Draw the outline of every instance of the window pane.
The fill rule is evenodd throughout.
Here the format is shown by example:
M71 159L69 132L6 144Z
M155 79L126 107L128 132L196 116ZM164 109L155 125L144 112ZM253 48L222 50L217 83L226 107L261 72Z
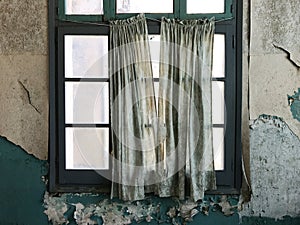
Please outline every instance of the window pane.
M108 78L108 36L78 35L65 35L65 77L70 78L80 78L103 77Z
M100 123L109 124L109 86L107 82L65 82L65 115L66 123L72 124L74 123L78 123L95 124Z
M214 162L215 170L224 170L224 128L213 128L213 139L214 157Z
M149 35L149 41L151 57L152 67L153 73L153 77L155 78L159 78L159 65L160 47L160 35Z
M103 14L103 0L65 0L65 13L68 15L73 15L71 14L80 15L96 15Z
M212 76L215 77L225 77L225 35L221 34L215 34L214 37L213 56L213 63Z
M213 124L223 124L225 123L224 119L225 111L224 90L224 82L217 81L213 81L212 84L212 116Z
M173 0L145 0L117 0L117 13L173 13Z
M224 13L225 6L224 1L226 0L187 0L187 12L188 14L207 13Z
M109 128L66 128L66 169L109 169Z

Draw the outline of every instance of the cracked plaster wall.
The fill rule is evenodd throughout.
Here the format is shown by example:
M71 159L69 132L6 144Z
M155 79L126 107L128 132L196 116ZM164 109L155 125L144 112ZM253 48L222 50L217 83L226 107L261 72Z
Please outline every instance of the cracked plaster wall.
M288 102L287 95L292 95L300 86L300 28L300 21L299 0L251 0L250 9L251 14L250 23L250 46L249 85L250 89L249 91L250 119L255 119L262 114L275 115L283 118L295 134L300 138L300 122L293 118Z
M299 158L300 144L300 123L293 115L297 109L291 110L288 99L300 86L300 72L299 68L300 54L300 21L299 0L249 0L249 40L244 42L244 55L248 60L244 59L243 64L245 77L245 69L248 65L249 84L249 117L251 122L250 131L250 150L247 154L246 162L251 166L246 167L252 190L252 198L242 215L253 216L262 216L276 218L280 218L285 215L299 216L300 198L299 188L300 184L299 176L300 166ZM277 117L259 116L263 114L279 116Z
M251 171L252 191L253 193L251 201L245 208L241 215L267 217L279 219L286 215L294 217L300 216L300 157L299 153L300 149L300 140L291 130L285 122L280 118L272 116L263 115L251 123L250 130L250 143L251 147L250 156Z
M48 78L47 13L47 0L14 0L10 1L0 0L0 84L1 88L0 95L1 108L0 113L0 135L6 137L14 143L21 146L29 153L33 154L40 159L47 159L48 125ZM257 118L262 114L276 115L282 117L294 134L293 143L286 143L287 146L294 146L293 150L299 152L300 146L296 143L297 136L300 137L300 124L292 115L288 102L287 95L292 95L300 86L299 61L300 45L299 41L300 31L299 27L300 21L299 0L244 0L243 53L243 138L243 147L247 150L250 141L246 141L249 133L248 124L248 117L252 120ZM262 164L260 159L253 155L260 152L270 157L275 152L280 153L283 149L269 150L273 145L259 145L253 137L265 136L265 140L276 139L283 140L276 132L268 134L272 129L256 128L258 133L254 135L252 129L250 152L244 152L245 164L249 169L248 174L253 186L253 200L243 215L254 216L262 215L276 217L279 203L285 205L300 198L297 191L294 196L289 194L289 199L286 198L287 191L283 183L279 182L279 199L275 202L270 200L274 195L268 188L275 174L267 171L269 165ZM288 170L292 168L289 161L293 156L290 152L282 163ZM300 215L297 208L282 211L289 215ZM260 171L264 171L259 179L254 175ZM260 128L271 124L259 123ZM249 112L248 109L248 86L249 88ZM294 171L288 178L295 176ZM265 183L261 183L261 179L266 179ZM283 129L278 129L278 133L283 132ZM294 167L299 170L299 164ZM296 176L295 181L299 181ZM292 202L296 204L300 202Z
M0 66L1 70L0 75L0 100L1 104L0 117L0 135L6 137L11 141L25 149L29 153L33 154L40 159L47 159L48 141L48 64L47 25L47 0L14 0L8 1L4 0L0 0Z

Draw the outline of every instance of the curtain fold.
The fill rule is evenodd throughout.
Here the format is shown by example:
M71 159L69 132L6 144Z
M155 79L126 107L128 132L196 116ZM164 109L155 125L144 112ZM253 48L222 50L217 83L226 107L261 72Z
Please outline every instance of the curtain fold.
M216 184L213 159L211 92L212 49L213 44L214 20L190 20L182 21L163 18L161 25L160 58L160 68L158 118L156 114L153 80L146 20L143 13L135 17L125 20L110 21L110 45L112 50L110 54L110 81L112 148L112 187L111 196L130 201L143 199L146 192L156 192L160 197L178 196L181 200L190 195L192 200L196 201L204 197L204 191L216 188Z
M160 74L158 114L159 118L164 121L166 130L166 138L164 142L159 145L158 162L164 162L163 168L160 168L161 179L162 181L159 185L158 192L161 197L176 196L183 200L188 194L194 202L203 198L205 190L216 189L216 184L213 159L212 124L212 108L211 81L212 59L214 24L214 20L187 20L183 21L163 18L161 23L160 56Z
M111 114L112 138L112 187L111 196L126 200L136 200L143 199L145 192L152 191L149 184L149 180L154 172L155 161L156 156L155 151L155 122L156 114L154 94L154 90L147 29L146 20L143 14L137 15L139 16L124 20L111 21L110 26L110 43L112 51L110 53L110 73L111 75L110 82Z

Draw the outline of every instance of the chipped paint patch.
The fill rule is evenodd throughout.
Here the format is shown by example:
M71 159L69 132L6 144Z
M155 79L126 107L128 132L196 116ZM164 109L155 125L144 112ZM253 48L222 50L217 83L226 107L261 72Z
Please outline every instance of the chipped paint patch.
M300 140L290 129L283 119L275 116L262 115L250 124L250 144L251 148L250 155L252 190L253 195L250 203L246 204L241 214L243 216L266 217L280 219L285 216L300 217L300 191L299 187L300 181Z
M68 211L68 207L66 203L65 202L66 198L65 196L59 197L51 197L50 198L49 193L46 192L44 198L44 205L46 209L44 212L48 217L48 220L55 224L62 224L68 222L68 221L64 214Z
M207 216L212 212L221 211L225 216L233 215L236 211L238 199L230 198L230 200L225 196L218 196L208 197L199 203L188 201L180 201L175 198L164 199L153 196L142 201L130 202L125 202L117 200L111 200L106 197L102 198L96 195L88 194L63 194L60 196L52 196L45 192L44 201L45 213L53 224L61 224L74 222L77 224L102 224L107 225L126 224L139 223L144 221L149 222L160 223L183 224L193 221L193 218L198 214L206 215ZM90 201L92 199L97 199L100 201ZM84 199L90 199L87 201Z
M102 200L96 203L83 203L83 201L74 203L72 199L74 195L70 194L63 194L59 197L55 196L50 196L47 192L44 197L44 205L45 209L44 213L48 216L49 221L55 224L59 224L68 223L73 220L78 224L103 224L107 225L126 224L131 224L133 221L138 222L145 221L149 222L153 219L152 215L156 215L159 210L159 204L155 205L150 203L140 202L128 203L130 202L118 202L107 199ZM98 196L89 194L81 195L76 194L78 198L87 198L100 197Z
M294 95L290 96L288 94L288 100L291 110L292 114L294 119L298 120L300 123L300 88L298 88L298 92L296 92L295 90Z

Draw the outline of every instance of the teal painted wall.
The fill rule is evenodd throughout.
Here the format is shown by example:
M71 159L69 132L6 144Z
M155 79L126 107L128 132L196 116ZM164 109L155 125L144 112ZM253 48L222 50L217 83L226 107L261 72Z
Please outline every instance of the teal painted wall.
M46 186L43 177L47 175L48 169L48 165L46 161L38 160L34 156L27 154L24 150L3 138L0 137L0 169L1 173L0 194L0 225L43 225L52 224L44 213L44 194L46 190ZM266 218L250 217L244 217L241 222L237 213L235 213L231 216L224 216L222 212L216 208L212 208L208 216L201 213L197 214L189 224L222 225L236 225L240 224L247 225L300 225L300 218L292 218L288 217L278 221ZM73 215L76 208L70 204L82 203L83 205L96 204L109 197L105 195L81 195L67 194L65 201L70 209L64 216L69 219L70 224L76 224ZM150 225L159 224L172 224L170 219L165 213L176 204L173 200L168 198L164 199L156 197L150 197L151 203L160 203L160 210L159 214L160 220L165 221L161 223L154 219L149 223L145 221L138 223L134 222L131 224L146 224ZM178 224L184 224L181 219L177 217ZM93 218L98 220L101 225L101 218Z
M0 191L0 224L7 225L13 224L14 225L37 225L48 224L47 217L43 212L44 211L43 204L43 198L46 186L41 177L47 175L47 162L39 160L28 154L19 147L15 145L3 138L0 138L0 172L1 176Z

